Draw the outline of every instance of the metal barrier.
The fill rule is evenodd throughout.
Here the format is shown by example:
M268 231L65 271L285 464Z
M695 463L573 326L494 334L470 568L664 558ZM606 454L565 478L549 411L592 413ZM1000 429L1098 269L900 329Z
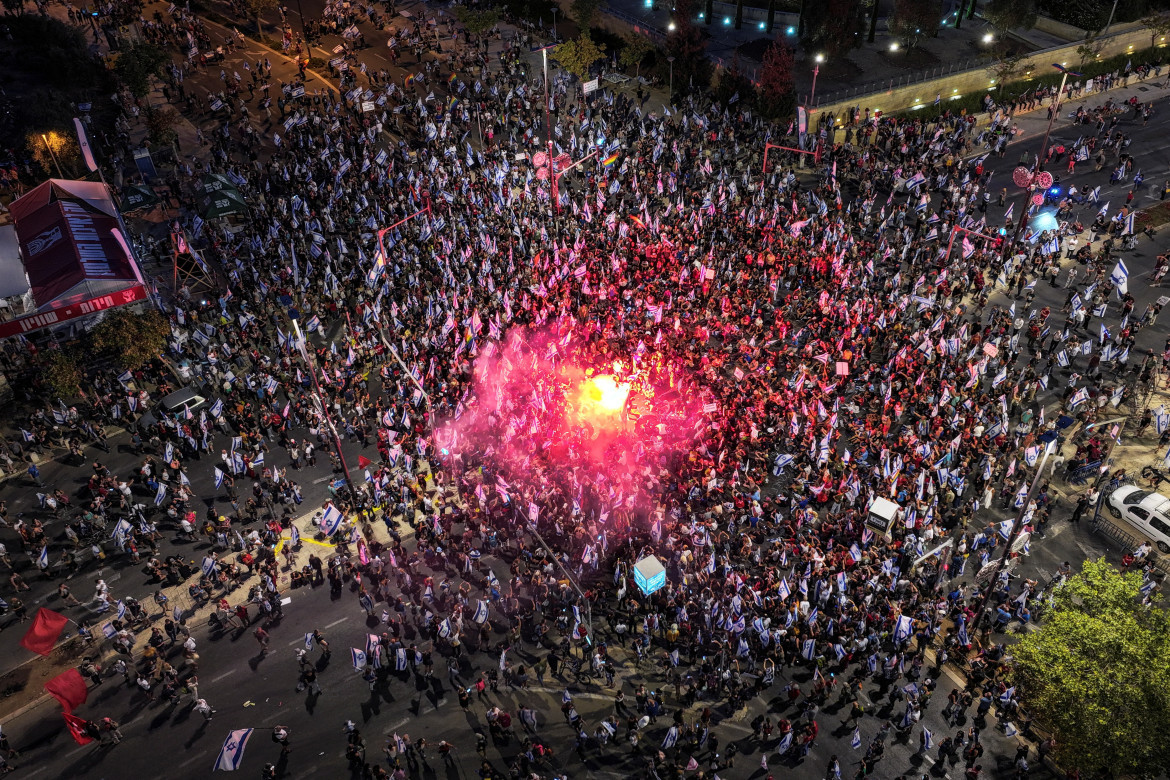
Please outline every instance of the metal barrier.
M656 43L661 44L665 42L667 35L666 31L653 25L649 24L643 19L610 6L603 6L601 10L604 13L626 22L635 27L636 31L650 39Z
M1128 533L1103 517L1095 523L1090 521L1090 528L1126 552L1132 552L1144 541L1138 537ZM1170 575L1170 561L1163 555L1152 559L1153 565L1164 574Z

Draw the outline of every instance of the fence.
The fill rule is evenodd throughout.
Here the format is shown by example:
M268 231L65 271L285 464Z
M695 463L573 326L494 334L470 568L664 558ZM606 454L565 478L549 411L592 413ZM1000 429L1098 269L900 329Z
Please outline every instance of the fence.
M954 74L984 70L993 62L985 58L972 57L964 60L914 72L896 78L877 80L868 82L816 96L813 107L819 107L822 103L830 104L865 95L886 92L898 87L904 87ZM1039 55L1044 52L1034 52Z
M1126 552L1131 552L1139 546L1143 540L1123 530L1102 517L1095 523L1089 523L1092 530L1108 539L1112 544ZM1164 556L1152 557L1152 564L1164 574L1170 574L1170 561Z

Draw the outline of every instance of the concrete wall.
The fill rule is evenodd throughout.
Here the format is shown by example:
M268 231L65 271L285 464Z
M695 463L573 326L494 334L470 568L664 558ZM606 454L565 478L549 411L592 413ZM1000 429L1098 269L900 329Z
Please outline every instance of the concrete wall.
M918 105L930 110L936 97L941 95L944 107L947 100L973 92L987 91L994 88L992 74L982 68L900 87L894 86L884 92L858 96L830 104L819 105L814 111L839 114L855 106L890 113L909 109ZM1139 25L1102 40L1104 44L1101 54L1102 58L1148 48L1151 34ZM1049 63L1066 63L1073 68L1080 62L1076 50L1080 42L1057 48L1035 52L1030 59L1038 70L1049 70Z
M1066 41L1082 41L1089 33L1081 28L1059 22L1053 19L1042 15L1038 15L1034 27L1038 30L1049 34Z

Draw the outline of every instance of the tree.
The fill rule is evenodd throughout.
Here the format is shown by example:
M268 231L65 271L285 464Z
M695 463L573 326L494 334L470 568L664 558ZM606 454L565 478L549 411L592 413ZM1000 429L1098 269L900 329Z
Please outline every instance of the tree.
M760 111L768 118L776 118L791 113L795 106L794 85L794 72L795 58L793 50L778 36L765 52L759 75L760 83L759 92L761 99Z
M1034 0L991 0L983 8L982 15L988 21L999 31L1004 32L1015 30L1028 30L1034 26L1037 18L1037 14Z
M709 84L711 73L711 66L706 54L706 41L703 33L691 20L691 9L690 0L678 0L675 5L675 29L667 36L664 48L668 57L673 57L674 84L678 85L683 92L690 84L702 90Z
M134 370L156 358L163 352L170 335L170 329L165 319L153 309L141 314L125 308L111 310L89 334L94 351L110 355L123 369Z
M72 398L80 394L83 375L74 350L51 349L41 352L38 360L39 370L38 377L47 390L62 399Z
M563 67L582 81L588 80L592 65L605 57L605 51L594 42L587 31L582 33L575 39L559 45L553 51L553 55Z
M1097 39L1097 35L1090 35L1083 44L1079 45L1076 50L1079 60L1079 65L1083 66L1087 62L1097 59L1104 46L1104 42Z
M893 15L888 24L890 34L897 38L902 45L908 49L914 48L922 38L932 36L937 33L942 12L941 0L895 0Z
M147 129L148 139L157 147L170 147L177 139L177 132L173 129L180 121L180 116L174 109L165 105L160 107L148 106L144 109L143 114Z
M869 19L869 25L867 38L867 42L871 43L875 43L877 21L880 10L880 4L879 0L871 0L870 4Z
M766 30L769 35L773 33L775 24L776 0L768 0Z
M647 55L653 50L653 45L645 36L635 33L625 37L625 44L620 51L619 60L623 67L636 67L636 77L640 75L640 68Z
M743 16L743 0L736 0L736 5L734 21L734 28L738 30L742 28Z
M276 10L279 6L279 0L243 0L248 12L252 15L256 28L256 32L258 36L262 34L262 24L261 19L262 15Z
M1160 775L1170 761L1170 742L1165 736L1170 726L1170 617L1165 610L1140 605L1141 575L1135 572L1122 574L1103 560L1085 562L1083 569L1055 591L1053 605L1040 629L1028 634L1011 649L1016 662L1013 675L1020 699L1039 724L1055 733L1057 761L1063 766L1087 774L1140 777Z
M805 26L800 40L806 53L813 54L823 54L829 57L840 55L860 45L861 37L859 32L862 0L805 0L802 6L801 22Z
M599 14L601 5L600 0L573 0L570 9L570 13L582 31L587 31L591 29L596 21Z
M49 130L41 133L33 132L26 137L26 145L35 160L45 172L51 175L58 175L56 166L60 165L63 173L67 175L73 175L80 157L80 149L72 131Z
M718 82L714 90L716 102L737 108L754 103L755 95L755 86L749 78L742 72L737 56L734 60L731 67L720 72Z
M1151 32L1151 47L1153 47L1158 43L1158 39L1170 33L1170 12L1162 11L1161 12L1153 13L1141 19L1141 23Z
M1033 63L1027 59L1025 54L1021 53L1006 54L1001 51L998 57L987 70L992 76L996 84L1000 87L1016 79L1020 75L1033 69Z
M495 10L476 10L463 6L456 6L453 10L454 16L470 34L477 35L485 33L493 28L498 24L500 17L499 12Z
M2 0L2 4L5 9L7 15L23 15L23 0Z
M137 98L144 98L151 90L150 78L159 74L167 56L158 48L146 42L135 42L123 49L118 55L114 68L115 74L121 83Z
M1040 0L1039 6L1047 15L1060 22L1074 26L1090 32L1099 30L1106 24L1111 8L1110 4L1102 3L1097 0Z

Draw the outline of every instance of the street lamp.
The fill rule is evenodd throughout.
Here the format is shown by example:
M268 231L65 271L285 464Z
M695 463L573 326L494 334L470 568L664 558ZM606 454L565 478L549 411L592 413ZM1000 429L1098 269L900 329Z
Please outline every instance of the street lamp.
M554 42L557 40L556 17L559 7L554 5L551 10L552 16L552 38Z
M549 83L547 69L547 52L550 48L554 48L556 44L550 44L539 48L539 50L542 54L544 87L544 104L546 120L546 149L551 171L552 160L553 156L552 152L551 125L549 101ZM556 205L554 202L554 218Z
M305 337L300 329L298 320L293 319L292 323L300 352L308 367L314 386L313 397L323 420L331 433L336 450L344 475L347 488L352 491L354 487L344 455L338 433L329 413L328 408L322 396L317 376L318 372L317 365L312 352L308 347Z
M670 92L670 99L673 100L673 63L675 60L675 56L668 56L667 59L669 64Z
M47 134L42 133L41 136L44 143L56 168L58 174L58 178L64 179L59 162L54 151L53 150L49 140Z
M809 106L814 105L815 99L816 80L819 73L819 66L824 60L824 56L818 53L815 57L815 61L811 91L809 99Z

